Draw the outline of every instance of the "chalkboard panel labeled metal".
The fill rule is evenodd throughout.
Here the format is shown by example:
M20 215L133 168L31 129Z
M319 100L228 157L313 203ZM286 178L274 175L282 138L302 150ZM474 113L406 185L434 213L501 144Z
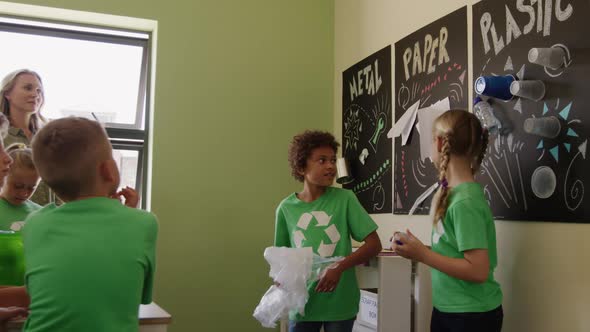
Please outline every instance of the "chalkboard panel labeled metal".
M511 84L512 99L505 101L490 95L488 101L503 130L491 143L477 178L482 185L495 217L501 219L566 222L590 222L590 209L582 208L590 202L586 190L590 182L589 162L586 157L590 118L590 25L590 1L558 0L521 1L513 0L485 0L473 5L473 71L474 83L479 76L489 77L512 75L516 82Z
M431 133L433 116L449 109L468 109L467 28L467 8L464 7L426 26L395 43L395 125L389 136L395 140L394 214L407 214L420 196L437 181L436 171L430 159L428 150L431 146ZM430 197L415 209L415 214L429 214Z
M391 205L392 201L391 189L392 179L392 150L391 141L386 136L392 124L391 105L391 47L388 46L366 58L343 72L342 149L343 156L348 160L353 181L343 186L354 191L364 208L370 213L391 213L392 209Z

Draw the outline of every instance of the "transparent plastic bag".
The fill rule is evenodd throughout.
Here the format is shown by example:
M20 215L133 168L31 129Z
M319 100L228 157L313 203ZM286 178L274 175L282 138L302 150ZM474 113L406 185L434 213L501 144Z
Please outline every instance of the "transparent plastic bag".
M270 328L275 328L277 320L278 321L289 313L291 307L297 307L296 299L288 294L288 292L274 285L267 290L255 310L253 316L260 322L263 327Z
M339 256L335 257L327 257L329 258L318 256L320 255L313 254L313 258L312 269L310 276L308 280L307 285L309 288L309 285L317 281L322 278L324 273L329 269L337 267L335 264L345 258Z
M265 249L264 256L270 266L269 276L273 279L276 285L271 286L264 295L255 310L253 316L265 327L272 328L276 327L276 322L282 318L287 317L290 311L295 311L304 316L304 309L309 297L308 288L312 283L318 280L329 266L343 259L342 257L336 257L324 258L314 254L311 248L301 248L269 247Z

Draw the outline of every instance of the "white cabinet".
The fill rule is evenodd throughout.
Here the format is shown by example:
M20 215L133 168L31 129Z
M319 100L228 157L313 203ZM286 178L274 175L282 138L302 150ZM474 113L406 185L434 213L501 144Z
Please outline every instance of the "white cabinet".
M419 263L413 262L398 256L380 255L367 266L357 266L357 273L360 288L378 288L378 320L377 329L372 331L383 332L428 332L431 312L432 308L430 271L429 267ZM369 324L357 324L364 328Z

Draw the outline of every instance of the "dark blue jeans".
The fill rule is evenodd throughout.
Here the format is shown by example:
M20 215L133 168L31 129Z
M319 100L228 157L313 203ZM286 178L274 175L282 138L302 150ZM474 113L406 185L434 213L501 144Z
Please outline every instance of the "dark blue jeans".
M301 322L289 321L289 332L320 332L321 327L323 326L325 332L352 332L353 327L355 320L355 318L352 319L339 321L313 322Z
M500 332L502 328L503 318L503 310L501 306L493 310L486 312L452 313L445 313L433 308L430 332Z

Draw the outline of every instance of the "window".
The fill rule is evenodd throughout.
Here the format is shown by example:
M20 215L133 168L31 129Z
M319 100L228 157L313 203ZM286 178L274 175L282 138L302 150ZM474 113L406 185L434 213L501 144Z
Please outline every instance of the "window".
M104 124L114 149L114 156L121 173L121 187L130 186L136 188L142 197L142 207L146 209L147 178L146 174L149 137L149 109L147 105L150 98L151 32L65 23L54 21L0 15L0 44L4 51L0 52L0 78L15 70L25 68L36 71L41 76L45 91L45 103L41 112L49 120L74 115L97 120Z
M143 160L143 149L142 144L133 144L128 142L124 143L117 142L113 142L113 156L120 171L120 187L123 188L127 186L134 188L139 192L142 193L143 183L142 178L144 173L140 171ZM140 202L144 202L142 198Z

